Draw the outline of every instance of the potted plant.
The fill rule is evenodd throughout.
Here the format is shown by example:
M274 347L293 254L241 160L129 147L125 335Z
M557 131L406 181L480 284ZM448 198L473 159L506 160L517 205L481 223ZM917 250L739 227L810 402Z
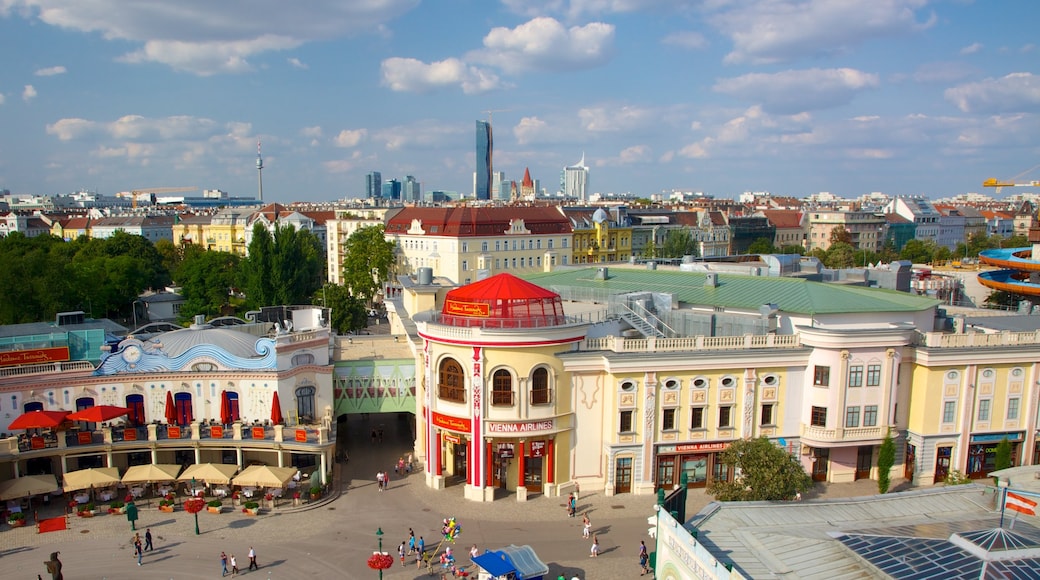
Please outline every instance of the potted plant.
M24 513L20 512L14 512L9 514L8 515L7 520L8 524L12 527L21 527L25 525L26 521L26 517Z
M218 499L214 499L207 502L207 512L219 514L222 510L222 502Z
M80 517L92 517L94 514L95 505L92 503L88 503L83 505L78 506L77 511L77 515Z
M121 501L113 501L109 504L108 513L111 514L126 514L126 504Z
M312 501L320 498L322 490L320 486L314 486L309 489L310 494L310 498Z
M260 507L258 503L253 501L248 501L243 504L243 513L254 516L258 515Z
M173 512L175 507L174 497L173 494L167 494L163 499L159 501L159 510L165 512Z

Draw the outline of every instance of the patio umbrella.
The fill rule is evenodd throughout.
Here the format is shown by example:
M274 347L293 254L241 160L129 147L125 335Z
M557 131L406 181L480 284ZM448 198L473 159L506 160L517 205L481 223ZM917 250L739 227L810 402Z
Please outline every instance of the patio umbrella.
M283 418L278 393L279 392L275 391L272 398L271 419L272 423L276 425L283 423Z
M221 393L220 416L221 424L226 425L231 423L231 407L229 395L226 390L222 390Z
M35 410L23 414L16 418L8 427L9 430L43 428L54 428L61 424L70 413L67 411L57 411Z
M65 474L64 479L64 487L65 491L74 491L96 487L105 487L114 485L120 482L120 478L118 468L112 467L104 468L89 468L71 472Z
M122 478L122 483L144 483L167 482L175 481L182 467L177 464L148 464L146 465L138 465L129 467Z
M105 405L100 405L87 408L69 415L67 419L73 421L100 422L104 422L119 417L124 416L130 413L130 409L125 407Z
M190 481L193 479L209 484L221 484L225 485L229 483L234 475L238 470L238 466L236 465L205 463L206 464L196 464L188 466L178 478L178 481Z
M231 484L239 486L243 486L277 488L285 487L298 470L294 467L274 467L259 465L255 465L246 468L238 475L233 478Z
M53 475L30 475L0 482L0 501L4 501L23 498L29 496L50 493L61 489Z
M176 406L174 400L173 395L171 391L167 391L165 407L165 417L168 424L177 425L178 421Z

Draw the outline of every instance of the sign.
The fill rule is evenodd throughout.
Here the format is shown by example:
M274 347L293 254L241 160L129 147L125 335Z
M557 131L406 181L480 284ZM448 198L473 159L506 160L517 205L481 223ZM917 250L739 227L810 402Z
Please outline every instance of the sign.
M445 434L443 437L444 440L456 445L461 444L461 438L459 435L451 434Z
M702 451L720 451L724 450L729 446L730 442L711 442L713 443L680 444L675 446L675 451L679 452Z
M514 444L510 443L499 443L498 446L498 451L499 457L504 458L514 458Z
M126 441L134 441L138 440L137 434L137 430L133 428L126 428L123 432L123 439Z
M33 436L31 439L31 449L45 449L45 442L43 437L37 436Z
M181 427L174 425L168 426L168 437L172 439L179 439L181 436Z
M538 440L536 441L530 441L529 457L534 458L539 458L544 457L546 448L546 440Z
M305 429L295 429L295 442L307 442L307 433Z
M554 430L554 419L541 421L508 423L502 422L487 422L487 429L489 433L524 433L550 431Z
M252 427L252 439L265 439L265 431L263 427Z
M91 432L87 431L81 431L77 433L77 440L78 444L82 445L86 445L92 443L92 436Z
M490 317L490 304L486 303L480 303L466 302L454 300L446 300L444 305L443 314L460 316L477 317Z
M216 439L223 438L223 426L210 426L210 437Z
M71 359L68 346L35 349L21 350L0 352L0 366L6 366L28 364L35 364L67 361Z
M471 421L467 418L458 418L445 415L436 412L432 412L432 424L438 427L449 430L468 434L471 429Z

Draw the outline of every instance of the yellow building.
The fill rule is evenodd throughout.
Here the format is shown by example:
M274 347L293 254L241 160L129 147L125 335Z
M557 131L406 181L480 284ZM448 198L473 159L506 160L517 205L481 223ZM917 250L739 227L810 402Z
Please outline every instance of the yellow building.
M604 208L597 208L590 217L585 210L563 208L564 212L571 220L574 238L572 264L592 264L622 262L628 261L632 254L632 227L624 227L612 222L608 213Z

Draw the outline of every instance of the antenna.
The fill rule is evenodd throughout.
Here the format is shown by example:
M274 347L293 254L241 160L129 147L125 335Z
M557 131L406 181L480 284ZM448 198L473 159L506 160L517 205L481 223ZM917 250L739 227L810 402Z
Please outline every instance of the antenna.
M258 188L259 200L262 204L263 200L262 187L262 176L263 162L261 154L261 141L258 137L257 148L257 156L256 165L258 172Z

